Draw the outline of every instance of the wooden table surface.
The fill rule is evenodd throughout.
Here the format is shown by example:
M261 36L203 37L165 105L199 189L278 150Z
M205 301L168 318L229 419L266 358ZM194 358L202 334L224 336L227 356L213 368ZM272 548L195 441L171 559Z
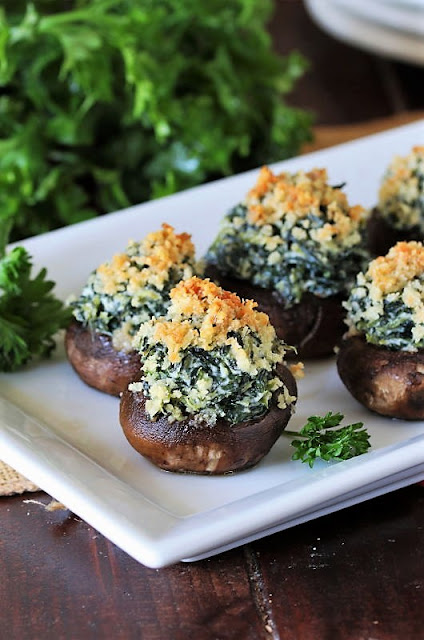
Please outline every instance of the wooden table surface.
M46 511L43 507L51 498L42 492L0 499L0 639L33 640L96 638L158 640L214 639L243 640L416 640L424 637L424 487L415 485L249 544L207 560L155 570L140 565L68 510ZM318 125L316 145L320 146L414 117L408 112L424 109L424 69L382 59L341 44L318 29L309 18L300 0L280 0L270 28L277 48L282 54L296 47L312 61L312 67L290 99L294 103L316 111Z

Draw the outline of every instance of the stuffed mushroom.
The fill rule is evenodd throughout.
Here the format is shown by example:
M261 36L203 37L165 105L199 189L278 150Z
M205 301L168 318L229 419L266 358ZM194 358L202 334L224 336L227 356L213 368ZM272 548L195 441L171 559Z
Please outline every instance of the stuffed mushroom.
M177 234L169 224L163 224L160 230L149 234L140 242L130 242L124 252L113 256L112 260L101 265L91 274L79 297L71 303L74 319L66 333L65 345L69 361L84 382L101 391L118 396L140 372L140 354L132 347L132 340L140 324L151 318L165 313L170 303L169 292L180 280L191 277L199 268L195 261L193 244L188 233Z
M130 444L140 453L158 466L169 471L209 474L220 474L247 468L257 464L269 451L290 419L297 397L296 383L292 374L284 363L287 346L278 338L267 316L257 310L254 301L242 301L237 295L224 290L208 280L194 277L178 284L171 292L171 304L165 317L153 319L141 325L135 341L143 364L141 379L131 384L121 397L120 422Z
M257 300L260 310L268 314L280 338L295 346L301 358L328 356L344 331L344 312L342 303L356 274L368 259L364 234L368 214L362 206L349 206L346 196L340 188L329 186L325 169L314 169L308 172L275 174L265 166L260 172L257 183L242 203L233 208L224 219L218 235L206 255L206 275L218 281L223 287L235 291L241 296Z
M424 247L421 242L398 242L386 255L374 259L364 273L358 274L356 283L346 304L349 330L342 341L337 360L338 373L346 387L356 399L370 410L385 416L410 420L424 420Z
M380 187L378 205L374 208L368 225L369 249L373 255L385 255L389 249L399 241L417 240L422 241L424 237L424 146L415 146L408 155L402 157L396 156L387 168Z

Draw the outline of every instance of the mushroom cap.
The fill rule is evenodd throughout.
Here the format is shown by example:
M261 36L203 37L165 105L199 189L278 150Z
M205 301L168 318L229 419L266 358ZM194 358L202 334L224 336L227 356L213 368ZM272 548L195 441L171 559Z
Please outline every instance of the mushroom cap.
M424 420L424 352L420 350L414 352L390 350L367 342L363 336L352 336L343 340L337 357L337 367L341 379L354 398L368 409L380 415L407 420Z
M273 395L268 411L261 417L232 425L223 419L218 419L214 426L191 417L178 421L170 422L164 414L152 421L146 412L145 405L146 400L143 393L126 390L121 397L120 410L120 422L125 435L130 444L141 454L161 468L170 471L203 474L221 474L244 469L254 466L268 453L289 421L292 411L290 406L282 409L277 406L278 389ZM283 365L278 365L277 373L293 397L297 395L296 383L290 371Z
M94 331L75 320L69 326L65 335L65 347L69 361L80 378L88 385L108 394L118 396L125 390L130 382L137 380L140 376L141 363L140 356L137 351L118 351L113 347L112 338L108 335Z

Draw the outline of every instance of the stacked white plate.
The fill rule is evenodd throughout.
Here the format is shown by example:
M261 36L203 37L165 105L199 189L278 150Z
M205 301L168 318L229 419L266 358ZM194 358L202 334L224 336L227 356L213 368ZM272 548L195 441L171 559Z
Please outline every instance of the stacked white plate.
M384 56L414 64L424 65L424 0L305 0L305 4L311 16L322 28L335 37L353 45Z

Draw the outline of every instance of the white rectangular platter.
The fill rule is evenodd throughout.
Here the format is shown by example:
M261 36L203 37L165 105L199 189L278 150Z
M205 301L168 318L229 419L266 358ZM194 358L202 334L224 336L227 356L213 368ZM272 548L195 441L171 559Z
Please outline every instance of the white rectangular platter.
M349 422L362 420L370 433L372 449L363 456L335 464L318 463L314 468L291 460L290 438L282 436L269 454L255 469L218 478L175 474L159 470L132 450L121 431L118 419L119 400L90 389L81 382L66 361L61 338L52 359L30 365L18 373L0 375L0 457L68 507L136 559L149 567L159 567L181 560L192 560L211 555L420 480L424 478L424 423L387 420L367 412L349 394L339 380L333 358L305 365L305 377L299 384L299 403L289 428L298 430L310 415L321 415L329 411L341 411ZM125 247L130 238L138 240L165 222L192 234L200 258L214 237L223 214L241 199L256 179L257 171L251 171L28 240L23 243L34 257L35 267L47 266L49 277L57 281L56 294L62 298L79 293L90 271ZM382 173L394 154L405 155L413 145L424 143L424 121L274 165L278 171L327 167L331 183L345 182L351 204L374 205Z

